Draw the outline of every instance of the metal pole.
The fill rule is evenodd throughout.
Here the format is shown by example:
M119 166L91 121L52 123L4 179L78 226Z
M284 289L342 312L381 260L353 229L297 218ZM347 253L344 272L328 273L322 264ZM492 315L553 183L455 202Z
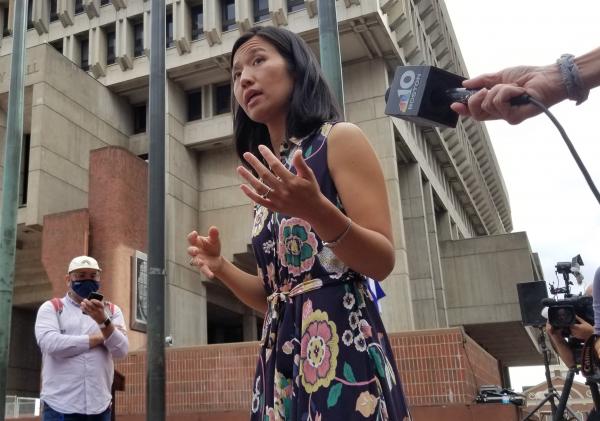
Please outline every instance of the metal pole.
M148 314L147 337L147 368L146 421L164 421L166 416L165 397L165 298L166 281L165 266L165 85L166 81L165 76L165 0L152 0L151 7L150 83L149 88L149 133L150 140L149 155L148 214Z
M345 116L345 110L342 73L341 59L339 43L338 24L337 22L335 0L318 0L319 41L320 43L320 54L321 66L326 78L338 100L342 112Z
M12 307L13 283L15 267L16 241L18 202L19 177L23 131L24 83L24 61L25 53L24 42L25 34L27 1L16 1L12 4L14 8L13 45L11 63L11 73L5 143L4 168L2 190L2 206L0 218L0 362L0 420L5 420L5 407L9 351Z

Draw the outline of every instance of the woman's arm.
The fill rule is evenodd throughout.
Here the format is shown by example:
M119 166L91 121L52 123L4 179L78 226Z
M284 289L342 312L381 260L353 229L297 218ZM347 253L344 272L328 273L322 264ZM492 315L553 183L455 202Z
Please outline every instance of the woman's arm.
M332 128L328 138L328 166L348 218L332 203L321 195L321 204L317 207L320 211L309 222L324 241L332 241L339 237L348 227L349 217L352 221L348 232L332 250L344 263L356 271L378 280L383 280L394 269L395 257L390 214L386 187L382 169L371 145L362 131L352 123L338 123Z

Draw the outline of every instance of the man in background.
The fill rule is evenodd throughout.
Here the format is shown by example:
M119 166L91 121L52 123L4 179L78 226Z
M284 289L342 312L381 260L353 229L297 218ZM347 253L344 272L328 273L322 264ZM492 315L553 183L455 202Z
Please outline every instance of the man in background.
M35 326L36 339L42 353L42 383L41 398L44 407L42 421L109 421L111 417L111 388L114 372L113 358L124 358L128 351L128 342L124 318L120 308L104 300L102 295L97 292L101 287L100 274L101 270L96 260L88 255L73 258L69 265L66 280L68 290L64 298L57 298L44 302L38 310Z

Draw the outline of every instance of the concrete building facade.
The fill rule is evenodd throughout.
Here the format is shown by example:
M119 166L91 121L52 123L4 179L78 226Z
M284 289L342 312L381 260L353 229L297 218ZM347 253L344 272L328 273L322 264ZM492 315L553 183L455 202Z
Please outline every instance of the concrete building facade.
M389 332L462 326L486 349L493 341L489 326L522 341L521 354L535 357L534 347L520 321L515 283L541 278L524 233L512 234L509 197L485 126L469 119L459 121L456 129L425 128L384 115L384 95L398 65L428 63L460 75L468 75L443 0L336 0L342 58L346 119L359 125L371 141L384 170L392 213L397 266L382 285L388 297L382 301L382 316ZM148 158L147 120L158 116L147 116L150 37L150 1L140 0L30 0L26 41L25 142L12 331L31 332L37 306L50 297L64 293L64 269L75 252L88 252L118 267L118 277L104 279L116 303L126 310L126 320L133 320L131 257L146 248L144 233L128 231L129 222L119 220L121 242L98 239L108 237L100 226L112 227L104 218L120 214L109 205L113 196L126 203L129 192L148 188L143 169L130 169ZM237 37L254 24L281 26L301 35L319 56L317 0L167 0L166 57L166 171L167 329L177 347L256 339L263 316L241 304L218 280L204 279L188 265L185 235L195 229L204 232L212 225L220 227L224 255L247 270L254 270L249 244L253 206L239 189L241 181L234 170L239 163L232 144L229 53ZM4 139L10 63L13 0L0 0L0 137ZM101 159L103 176L95 178L90 158L92 150L117 146L119 158ZM12 354L13 378L35 363L35 344L30 338L31 356ZM106 196L116 178L108 175L113 164L126 179L122 189ZM9 383L9 392L35 394L35 384ZM132 331L132 350L144 350L145 342L143 331ZM499 346L494 357L517 365L526 361L518 356L509 357ZM496 309L490 317L482 317L490 307ZM131 163L118 168L119 159ZM90 193L95 182L97 195Z

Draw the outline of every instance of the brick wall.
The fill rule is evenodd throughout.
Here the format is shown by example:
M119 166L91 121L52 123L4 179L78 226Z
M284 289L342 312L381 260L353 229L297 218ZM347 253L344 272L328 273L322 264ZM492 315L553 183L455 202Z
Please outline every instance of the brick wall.
M443 329L396 333L389 335L407 397L411 407L454 404L468 404L472 402L480 384L501 384L496 360L465 334L462 328ZM251 385L257 359L258 344L254 342L168 349L166 354L167 366L167 410L168 414L201 413L212 413L226 411L248 411L250 407ZM125 359L117 363L117 369L126 376L126 391L117 393L116 409L119 415L143 414L145 408L146 374L145 352L133 352Z
M461 403L471 403L478 391L479 386L483 384L501 384L497 361L465 334L462 328L446 329L424 330L391 334L390 339L407 398L411 406L419 406Z

